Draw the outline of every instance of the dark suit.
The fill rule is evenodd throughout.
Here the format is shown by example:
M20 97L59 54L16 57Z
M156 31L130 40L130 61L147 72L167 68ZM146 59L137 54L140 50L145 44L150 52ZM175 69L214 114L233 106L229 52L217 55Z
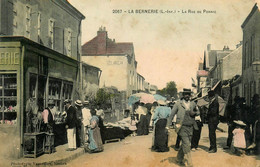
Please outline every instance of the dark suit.
M209 105L207 117L208 117L208 124L209 132L210 146L209 150L211 150L213 149L217 151L216 138L216 131L219 121L219 104L216 98L212 100Z
M72 128L76 127L77 123L77 119L76 112L77 112L75 108L76 107L71 106L67 109L66 113L67 111L67 115L66 124L67 124L69 129Z

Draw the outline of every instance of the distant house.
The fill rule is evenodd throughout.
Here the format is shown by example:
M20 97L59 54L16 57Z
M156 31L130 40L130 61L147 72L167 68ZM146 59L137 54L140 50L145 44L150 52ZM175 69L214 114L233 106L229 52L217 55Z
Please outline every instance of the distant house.
M113 40L108 38L108 35L105 27L101 27L97 33L97 36L91 40L85 43L82 47L82 61L90 65L98 67L102 70L102 74L100 80L100 87L108 87L112 86L116 87L120 91L125 91L127 96L137 91L137 74L136 70L137 66L137 62L135 59L134 47L133 43L129 42L118 43Z

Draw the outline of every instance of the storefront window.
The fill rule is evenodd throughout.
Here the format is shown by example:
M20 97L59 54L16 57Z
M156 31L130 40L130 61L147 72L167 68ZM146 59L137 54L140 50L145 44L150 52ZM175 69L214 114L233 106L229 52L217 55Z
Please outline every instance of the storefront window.
M36 90L37 76L36 74L30 74L30 79L29 84L30 82L30 89L29 87L30 92L29 94L31 96L29 97L36 98Z
M0 74L0 112L1 110L0 119L0 124L5 124L12 125L16 124L17 112L17 78L16 74Z
M52 78L50 78L49 85L49 99L53 100L58 111L60 111L60 107L61 95L61 82L62 84L61 80L56 79Z
M67 99L71 99L72 97L72 95L73 83L68 82L64 82L63 89L63 100Z

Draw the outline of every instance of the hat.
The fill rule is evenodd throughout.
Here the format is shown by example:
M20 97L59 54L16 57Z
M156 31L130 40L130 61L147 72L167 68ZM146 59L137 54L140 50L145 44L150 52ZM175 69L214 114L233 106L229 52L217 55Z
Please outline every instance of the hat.
M53 100L49 100L48 103L50 105L54 105L55 104Z
M75 105L80 106L82 106L82 104L81 100L76 100L75 103Z
M191 93L191 89L183 88L183 94L182 92L183 95L187 94L191 95L192 91Z
M243 121L239 120L234 120L233 122L237 124L242 126L246 126L246 125Z
M64 104L70 103L71 105L71 100L70 99L66 99L65 101L64 99Z
M89 104L89 101L87 100L82 103L85 105Z
M159 105L166 105L166 102L163 100L159 100L157 101Z

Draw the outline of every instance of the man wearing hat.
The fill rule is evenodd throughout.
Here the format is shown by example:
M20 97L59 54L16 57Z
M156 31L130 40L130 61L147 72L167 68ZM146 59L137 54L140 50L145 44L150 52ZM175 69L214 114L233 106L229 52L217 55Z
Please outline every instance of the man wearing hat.
M76 109L71 104L71 100L67 99L64 101L65 109L66 107L67 117L66 121L67 135L68 143L68 147L67 151L72 151L76 149L76 126L77 122Z
M76 142L77 147L84 147L85 142L84 137L84 126L82 120L83 122L82 107L83 106L81 100L76 100L75 102L76 114L77 118L76 133Z
M208 111L207 115L208 121L209 137L210 143L209 153L215 153L217 152L216 137L216 131L219 121L219 104L216 97L215 98L215 94L213 90L211 90L208 92L209 104Z
M177 115L176 122L176 133L180 136L181 140L181 145L177 155L177 160L176 160L178 164L188 166L193 166L192 161L190 150L191 148L191 140L193 132L193 128L198 129L197 125L195 121L195 116L200 114L198 110L197 112L197 109L196 104L192 101L190 101L191 91L190 89L183 89L183 99L177 102L174 106L171 112L171 114L168 120L168 127L169 127L172 120L175 115Z

